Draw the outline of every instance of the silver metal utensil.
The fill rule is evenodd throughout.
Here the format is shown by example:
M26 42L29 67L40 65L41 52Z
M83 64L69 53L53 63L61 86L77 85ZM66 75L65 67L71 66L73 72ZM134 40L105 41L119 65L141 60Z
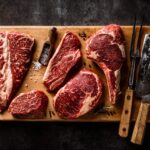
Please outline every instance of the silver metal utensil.
M144 40L143 48L142 53L142 57L140 63L138 79L135 90L136 90L136 95L142 100L141 103L138 114L135 124L131 140L132 143L138 144L142 144L144 136L144 132L145 132L147 118L149 110L150 100L150 34L146 34Z

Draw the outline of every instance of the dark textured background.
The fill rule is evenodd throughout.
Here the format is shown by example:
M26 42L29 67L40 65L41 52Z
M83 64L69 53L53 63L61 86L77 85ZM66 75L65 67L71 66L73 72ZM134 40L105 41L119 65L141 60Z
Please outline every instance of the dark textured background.
M133 21L133 14L136 13L139 15L145 11L145 20L144 24L150 25L150 9L148 9L149 4L148 0L107 0L63 0L65 1L57 0L0 0L0 24L3 25L99 25L112 23L116 23L126 25L130 25ZM59 123L43 122L39 123L23 122L0 122L0 150L11 149L17 150L26 149L40 149L45 150L49 149L54 150L110 150L131 150L150 149L150 125L148 125L143 146L137 146L130 143L130 138L125 139L118 137L118 123Z

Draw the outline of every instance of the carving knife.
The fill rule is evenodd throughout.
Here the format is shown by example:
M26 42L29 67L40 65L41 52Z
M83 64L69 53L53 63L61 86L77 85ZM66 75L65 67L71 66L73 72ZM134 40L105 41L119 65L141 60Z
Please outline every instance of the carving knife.
M42 51L40 56L39 61L42 65L47 66L49 61L52 56L54 48L55 43L57 39L57 30L54 26L50 31L49 36L49 40L44 43Z
M146 34L144 38L144 41L142 53L142 57L140 61L139 72L138 76L138 80L136 84L136 88L135 89L137 97L138 97L141 99L141 103L138 114L135 124L133 132L131 139L131 142L137 144L142 144L143 141L146 124L147 119L149 110L150 100L150 34Z

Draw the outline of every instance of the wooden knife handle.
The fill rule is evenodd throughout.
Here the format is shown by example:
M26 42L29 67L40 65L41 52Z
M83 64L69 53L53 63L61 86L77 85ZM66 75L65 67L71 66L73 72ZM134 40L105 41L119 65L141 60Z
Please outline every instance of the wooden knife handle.
M130 124L131 114L133 99L133 90L131 89L127 89L125 93L125 97L124 102L123 109L120 122L119 131L119 135L122 137L127 137L129 132L129 128Z
M138 114L135 124L133 132L131 139L131 142L137 144L141 145L143 141L145 130L147 118L149 110L149 106L150 104L148 103L141 102L140 108Z

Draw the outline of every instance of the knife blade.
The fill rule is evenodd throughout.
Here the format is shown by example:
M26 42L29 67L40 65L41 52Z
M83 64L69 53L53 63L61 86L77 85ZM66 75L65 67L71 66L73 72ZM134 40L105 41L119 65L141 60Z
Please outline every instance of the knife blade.
M49 33L49 37L48 41L45 42L43 46L42 51L40 56L39 61L42 65L47 66L49 61L52 56L54 52L54 46L56 42L58 34L57 36L57 30L54 26L50 31Z
M141 145L143 141L146 125L147 118L148 116L150 101L150 34L146 34L144 38L143 46L142 55L140 62L139 69L138 79L136 84L136 88L135 89L137 97L138 97L141 99L141 103L138 114L135 124L133 132L131 139L131 142L136 144L140 144Z

